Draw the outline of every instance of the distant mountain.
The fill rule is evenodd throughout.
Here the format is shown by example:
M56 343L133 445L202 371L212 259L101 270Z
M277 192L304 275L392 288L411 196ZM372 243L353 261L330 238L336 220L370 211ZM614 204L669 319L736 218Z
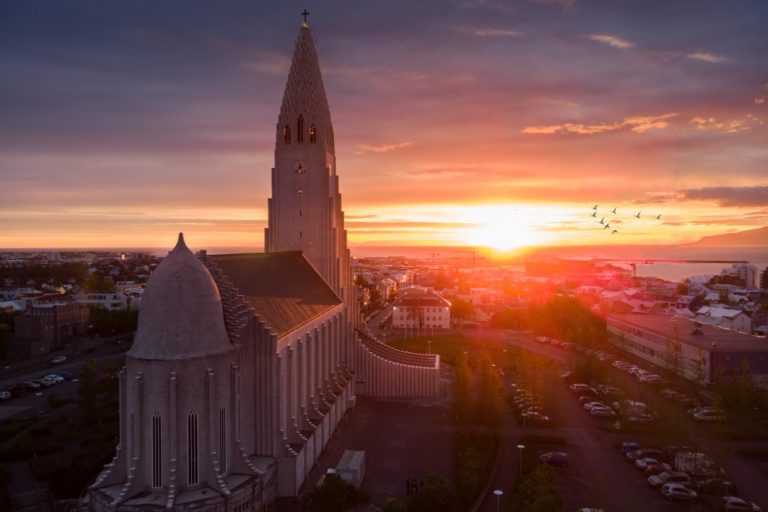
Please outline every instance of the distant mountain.
M716 235L704 237L694 243L686 244L687 247L764 247L768 248L768 225L760 228L721 235Z

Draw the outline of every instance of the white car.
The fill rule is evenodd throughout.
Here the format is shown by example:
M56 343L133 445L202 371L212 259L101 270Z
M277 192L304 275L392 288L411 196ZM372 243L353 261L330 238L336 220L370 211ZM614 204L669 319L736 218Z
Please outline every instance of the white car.
M661 493L666 499L674 500L672 499L691 501L697 499L697 493L684 485L676 483L669 483L663 485L661 488Z
M657 383L662 381L660 380L662 380L660 376L655 374L644 374L639 377L639 381L643 383Z
M707 411L701 411L694 414L694 419L701 422L722 422L727 420L726 412L715 410L709 410Z
M651 457L641 458L636 460L634 464L636 469L642 470L644 471L648 466L653 465L657 465L663 463L659 459Z
M752 502L748 502L740 497L732 496L723 496L723 502L720 509L726 512L762 512L762 510L759 506Z
M600 406L595 406L589 411L592 416L600 418L615 418L616 414L610 407L604 406L606 407Z
M64 363L67 359L67 357L62 355L61 355L53 358L51 361L52 364L59 364Z
M688 474L681 472L665 471L655 475L650 476L647 480L651 486L656 487L669 483L677 483L685 485L691 485L692 481Z
M64 382L66 380L62 376L54 374L50 374L45 376L44 379L48 379L52 380L56 383Z
M607 405L599 401L593 401L587 403L583 405L584 410L589 411L594 407L607 407Z

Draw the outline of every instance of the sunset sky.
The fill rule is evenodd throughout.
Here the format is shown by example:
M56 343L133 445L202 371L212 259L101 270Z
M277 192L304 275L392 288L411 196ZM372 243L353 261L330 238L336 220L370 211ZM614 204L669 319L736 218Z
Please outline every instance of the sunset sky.
M768 3L764 0L715 1L443 0L258 2L252 1L12 1L0 5L0 247L171 247L178 231L184 231L192 247L262 246L277 116L303 8L309 9L336 135L337 166L352 245L477 244L669 243L768 225ZM596 222L604 215L620 233L612 235ZM594 203L599 205L597 218L590 217Z

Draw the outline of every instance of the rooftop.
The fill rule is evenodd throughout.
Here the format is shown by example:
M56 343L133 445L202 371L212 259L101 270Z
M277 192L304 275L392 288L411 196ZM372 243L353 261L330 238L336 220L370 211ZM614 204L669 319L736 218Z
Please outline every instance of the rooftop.
M608 316L607 320L625 323L686 344L695 346L708 350L712 350L712 344L716 343L717 351L768 352L768 340L763 338L698 322L684 317L667 315L645 314L617 314Z
M288 333L296 329L332 308L343 303L340 299L302 255L300 251L286 252L217 255L208 257L224 274L253 307L266 323L280 336Z

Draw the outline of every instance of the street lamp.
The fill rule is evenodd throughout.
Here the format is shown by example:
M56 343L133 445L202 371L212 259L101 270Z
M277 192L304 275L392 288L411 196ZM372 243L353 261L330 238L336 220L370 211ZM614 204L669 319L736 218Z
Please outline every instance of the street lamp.
M523 464L523 450L525 449L525 445L521 444L517 444L517 448L519 451L519 475L522 476Z
M503 496L503 491L498 489L497 489L493 491L493 492L496 497L496 502L497 506L496 508L497 512L501 511L500 510L500 501L502 494Z
M432 341L431 340L427 340L428 348L428 354L431 354L431 345Z

